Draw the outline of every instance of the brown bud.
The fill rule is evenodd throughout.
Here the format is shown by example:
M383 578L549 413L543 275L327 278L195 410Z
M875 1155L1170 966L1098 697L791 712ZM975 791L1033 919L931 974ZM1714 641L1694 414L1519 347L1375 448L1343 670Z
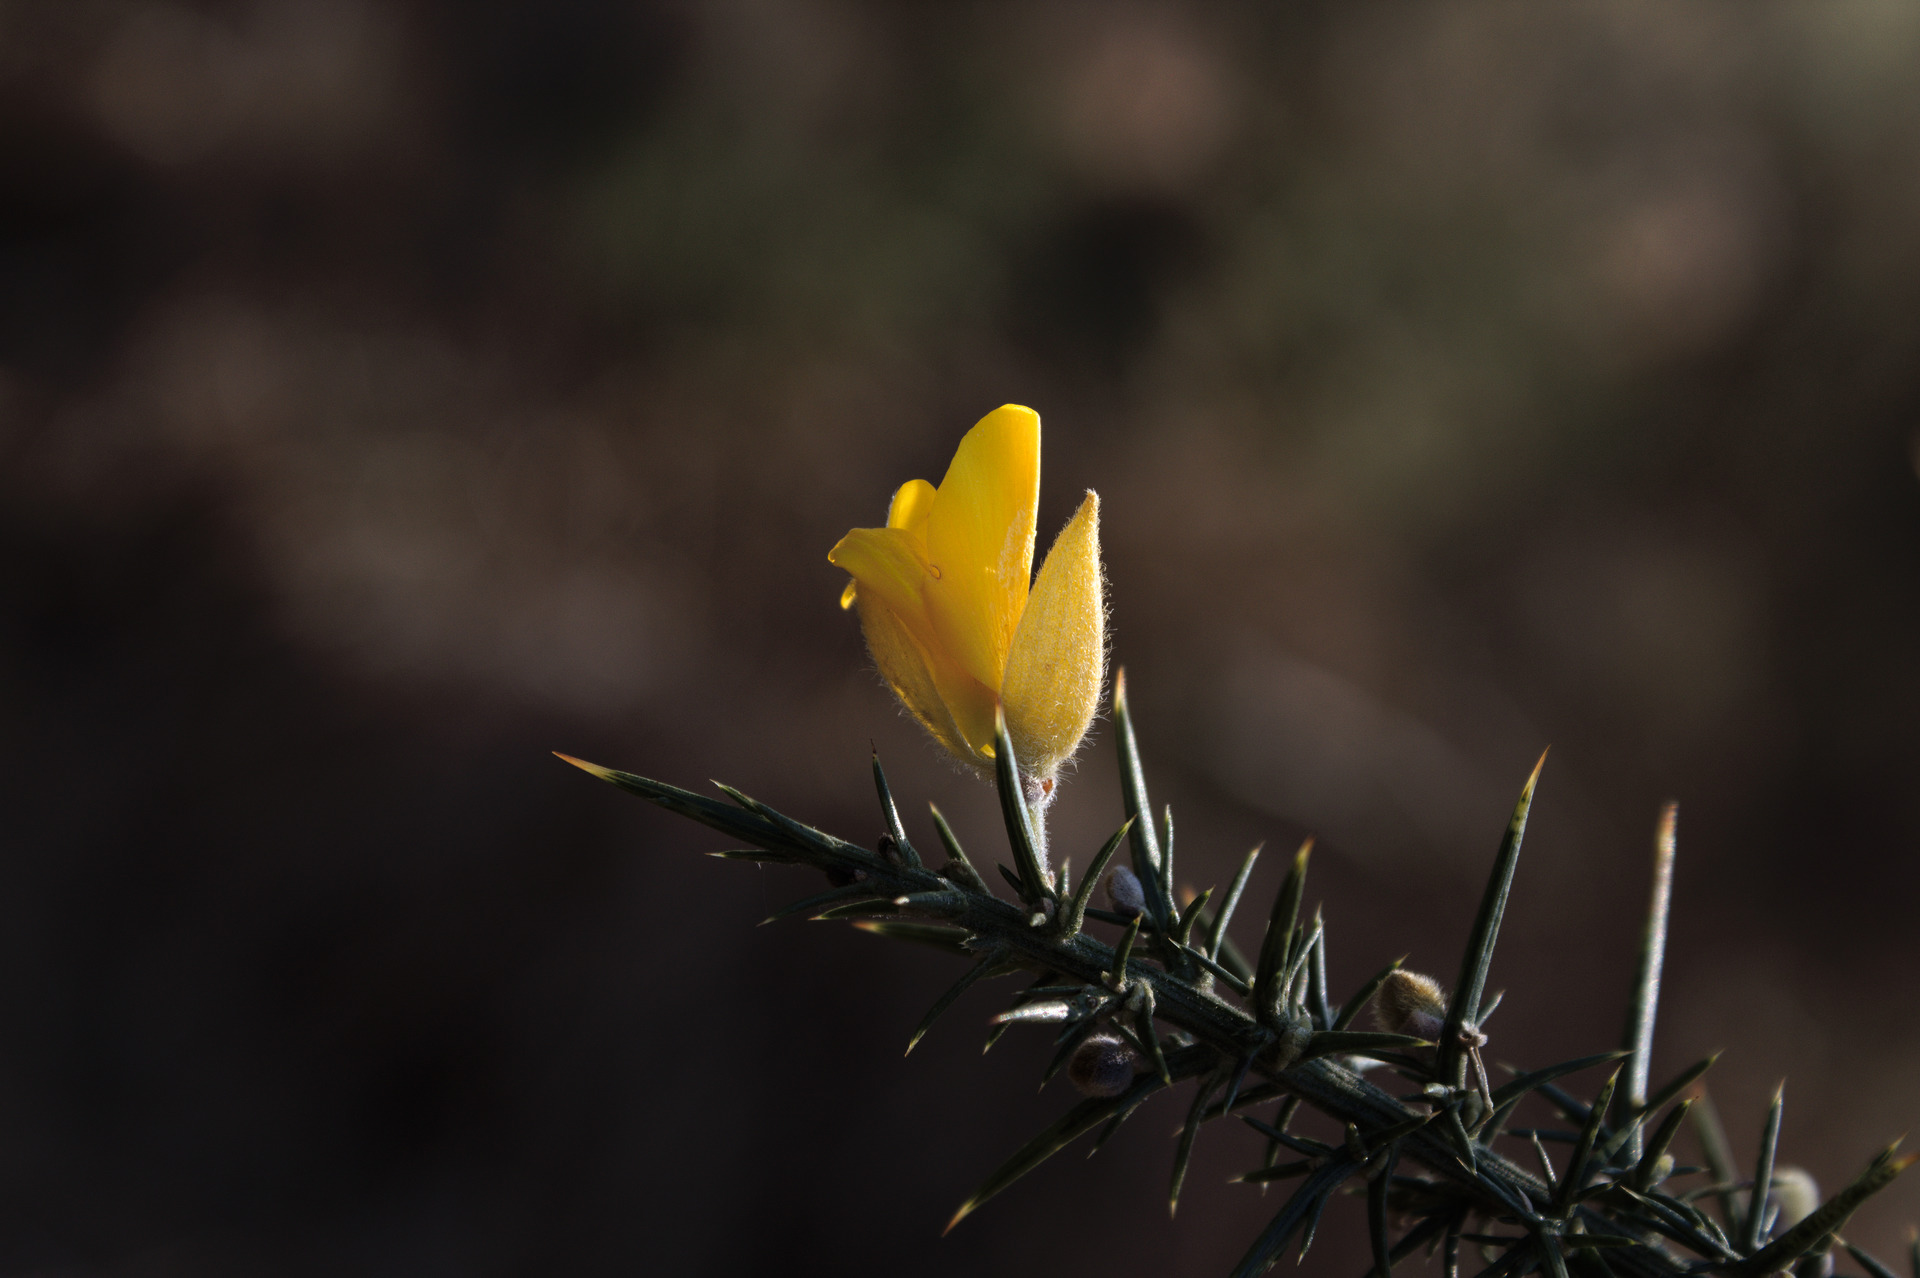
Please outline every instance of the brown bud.
M1447 1012L1446 992L1434 979L1422 974L1396 969L1389 974L1375 995L1373 1006L1376 1023L1382 1030L1436 1041L1442 1032Z

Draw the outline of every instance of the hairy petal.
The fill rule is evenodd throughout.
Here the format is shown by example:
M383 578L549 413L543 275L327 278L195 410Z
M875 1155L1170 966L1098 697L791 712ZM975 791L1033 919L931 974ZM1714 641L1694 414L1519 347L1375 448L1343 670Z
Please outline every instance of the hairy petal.
M1077 512L1060 533L1040 571L1011 647L1001 692L1010 735L1022 766L1036 776L1049 778L1077 748L1098 710L1105 674L1105 604L1098 536L1099 500L1090 490Z
M873 660L890 689L920 724L951 754L978 767L977 755L958 727L940 691L933 658L901 620L885 604L866 594L857 597L862 628Z

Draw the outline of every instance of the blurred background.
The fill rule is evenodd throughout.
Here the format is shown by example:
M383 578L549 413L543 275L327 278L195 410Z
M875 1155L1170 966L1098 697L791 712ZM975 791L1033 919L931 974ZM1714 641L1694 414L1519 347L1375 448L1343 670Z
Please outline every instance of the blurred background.
M0 1272L43 1275L1224 1273L1280 1201L1223 1181L1259 1162L1251 1135L1209 1128L1174 1223L1163 1199L1181 1101L1156 1101L1091 1163L1068 1153L941 1240L946 1217L999 1160L1071 1101L1060 1084L1036 1096L1042 1035L977 1049L1000 989L975 991L904 1061L904 1037L958 965L829 924L752 925L816 880L700 858L724 843L556 762L554 748L697 788L714 776L852 839L878 835L866 754L877 743L918 838L935 799L980 859L1002 845L990 794L936 757L877 684L824 552L914 475L937 481L962 431L1008 400L1044 414L1043 545L1089 486L1102 493L1116 660L1126 665L1154 795L1176 809L1183 881L1222 884L1248 846L1314 834L1338 992L1397 955L1449 979L1506 815L1539 749L1553 745L1492 982L1508 988L1489 1055L1535 1065L1617 1042L1659 802L1682 800L1676 920L1655 1076L1728 1048L1711 1081L1744 1159L1775 1083L1788 1079L1783 1155L1833 1189L1920 1117L1911 914L1920 893L1920 478L1920 10L1894 0L1793 3L897 3L847 0L6 0L0 26ZM1111 740L1100 724L1055 812L1055 845L1083 864L1120 816ZM1848 1233L1890 1256L1920 1213L1920 1181L1876 1199ZM1316 1272L1361 1273L1360 1211L1344 1203L1321 1233Z

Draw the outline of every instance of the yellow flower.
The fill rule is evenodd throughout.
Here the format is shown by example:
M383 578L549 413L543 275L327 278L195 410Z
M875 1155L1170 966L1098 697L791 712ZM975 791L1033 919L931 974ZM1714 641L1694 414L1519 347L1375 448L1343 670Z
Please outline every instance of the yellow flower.
M865 637L879 671L903 704L942 745L965 764L986 773L993 767L996 707L1003 710L1017 762L1043 795L1084 736L1098 707L1105 668L1104 598L1098 543L1098 497L1091 490L1058 538L1030 589L1039 481L1040 418L1030 409L1008 404L983 417L963 438L939 488L917 478L900 487L892 499L886 527L851 530L831 551L828 559L853 577L842 594L842 608L857 606Z

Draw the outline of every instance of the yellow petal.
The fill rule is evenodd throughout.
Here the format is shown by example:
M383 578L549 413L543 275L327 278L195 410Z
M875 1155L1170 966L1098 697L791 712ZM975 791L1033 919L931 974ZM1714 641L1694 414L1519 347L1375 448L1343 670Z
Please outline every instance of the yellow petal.
M961 754L962 761L978 768L990 769L994 753L994 712L998 706L997 694L974 679L956 664L944 663L935 651L930 666L935 684L956 727L967 744L967 751Z
M924 546L925 530L936 496L936 489L925 480L915 479L905 484L895 493L889 508L888 527L908 531Z
M924 571L924 529L935 493L933 486L925 481L916 479L909 482L896 491L889 508L888 528L908 531L921 567ZM845 611L853 606L857 592L857 580L851 580L844 586L839 605ZM846 538L829 553L829 561L843 567L842 554L861 555L859 548L848 551ZM870 571L896 571L906 579L916 579L921 574L898 565L879 568L870 565ZM896 606L904 604L904 587L901 597L896 600ZM873 533L881 530L854 530L863 533Z
M941 698L926 650L887 605L865 594L858 596L859 615L870 653L882 677L904 706L940 744L960 759L971 762L974 755Z
M828 560L853 577L856 598L878 597L920 634L923 643L933 637L923 597L924 588L931 580L928 568L910 534L900 529L851 529L829 553Z
M1097 711L1104 679L1105 658L1104 593L1098 541L1099 498L1090 490L1078 511L1058 536L1039 573L1009 653L1001 694L1010 736L1023 769L1038 777L1050 777L1076 749Z
M970 764L977 765L993 739L994 692L974 678L943 649L928 618L922 590L932 581L910 533L903 529L853 529L830 551L829 560L849 573L855 582L854 598L871 651L883 677L912 712L943 745Z
M965 435L935 496L925 524L925 552L932 581L925 589L926 607L938 642L976 679L991 689L1000 686L1009 650L1025 606L1031 572L1039 478L1039 415L1024 407L1007 404L984 417Z

